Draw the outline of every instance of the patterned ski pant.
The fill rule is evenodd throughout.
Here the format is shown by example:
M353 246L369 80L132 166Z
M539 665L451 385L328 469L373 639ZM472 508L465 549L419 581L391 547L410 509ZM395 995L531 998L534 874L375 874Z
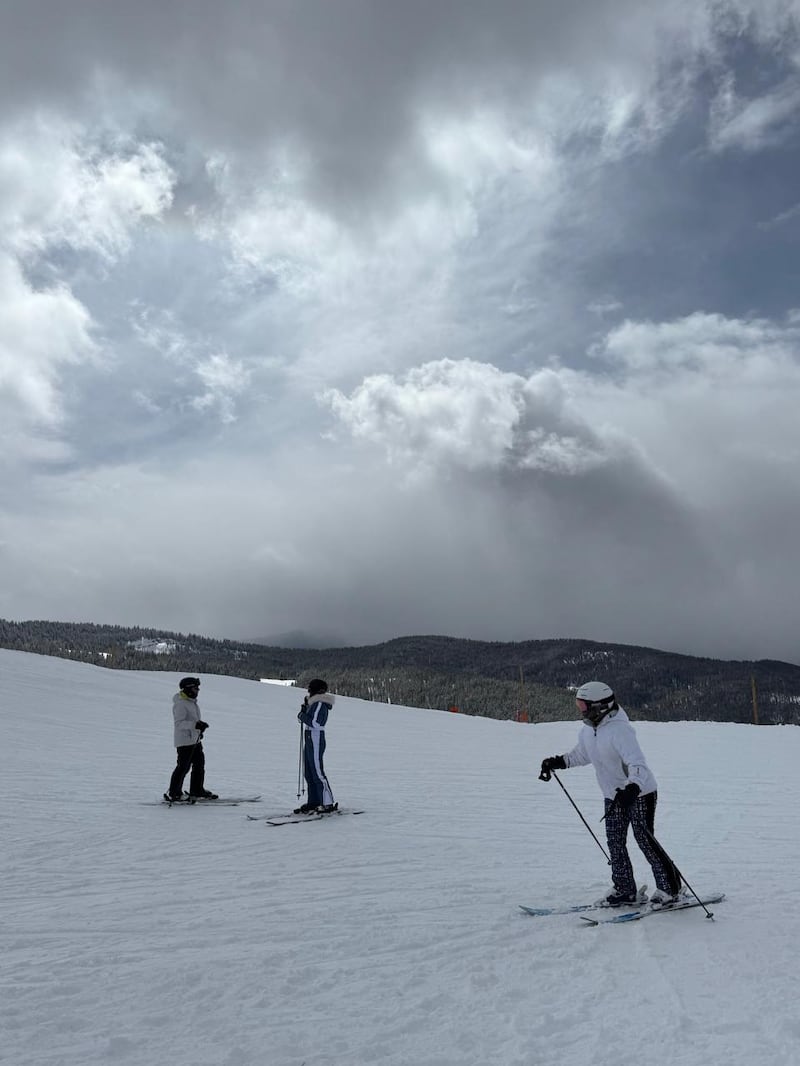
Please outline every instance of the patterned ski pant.
M323 758L326 747L325 730L304 729L304 772L307 788L307 804L312 807L331 804L335 801L324 769Z
M620 804L613 804L610 799L605 799L606 823L606 834L611 862L614 887L620 893L635 894L637 890L633 868L627 848L627 835L629 824L632 829L634 838L642 853L652 869L656 885L660 889L671 894L677 893L680 889L681 879L672 861L653 835L657 792L639 796L629 811L624 810Z

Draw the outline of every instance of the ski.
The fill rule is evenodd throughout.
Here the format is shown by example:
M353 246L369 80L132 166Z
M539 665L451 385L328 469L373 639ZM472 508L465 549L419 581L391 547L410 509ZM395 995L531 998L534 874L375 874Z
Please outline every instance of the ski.
M359 809L354 809L340 808L336 810L328 812L316 812L309 814L304 814L297 815L293 814L263 819L267 825L272 827L293 824L322 820L344 815L358 815L365 812Z
M536 908L523 905L519 905L520 909L525 913L529 915L538 917L554 915L562 915L602 909L608 909L595 904L582 904L572 906Z
M554 915L562 915L597 910L609 910L608 904L595 903L563 906L559 907L553 907L537 908L519 904L520 909L526 914L538 917ZM647 902L647 892L646 885L642 885L638 891L638 902L625 905L627 907L644 906Z
M725 899L724 893L707 896L699 900L688 898L677 903L659 907L645 906L641 909L620 914L605 918L590 918L582 915L581 920L586 922L588 926L594 927L600 924L622 924L640 920L646 917L662 913L669 913L719 903Z
M188 793L184 793L184 800L189 802L198 803L216 804L221 802L231 804L258 802L261 800L261 794L249 796L220 796L215 799L208 797L191 797Z
M162 798L156 801L144 801L139 805L147 805L171 807L190 807L203 805L214 806L234 806L244 803L251 803L260 802L261 795L234 797L221 796L214 800L200 797L194 798L185 797L181 799L172 801Z
M285 814L285 810L268 814L256 815L247 813L245 816L247 820L257 822L266 822L272 820L278 820L295 817L301 819L300 815Z

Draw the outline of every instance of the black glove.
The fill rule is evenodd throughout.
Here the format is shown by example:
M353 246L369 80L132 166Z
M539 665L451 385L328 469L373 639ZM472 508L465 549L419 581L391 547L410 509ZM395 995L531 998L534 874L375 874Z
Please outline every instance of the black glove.
M616 789L615 803L625 811L629 811L635 803L640 793L640 786L632 782L623 789Z
M543 759L541 766L541 771L539 776L540 780L546 781L550 780L552 771L566 769L566 764L563 756L558 756L550 757Z
M207 723L199 719L195 724L195 729L202 732L209 727Z

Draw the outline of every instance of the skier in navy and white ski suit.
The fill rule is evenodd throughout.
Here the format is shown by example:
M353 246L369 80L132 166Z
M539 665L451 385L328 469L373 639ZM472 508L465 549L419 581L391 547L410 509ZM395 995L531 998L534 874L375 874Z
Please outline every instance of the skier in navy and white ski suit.
M633 868L627 848L627 834L629 824L637 843L652 869L657 888L650 901L666 904L680 892L681 878L671 860L653 835L657 793L656 779L647 764L628 716L618 703L610 687L601 682L589 682L578 689L576 701L584 719L577 743L568 753L543 760L540 777L548 781L552 771L592 764L604 798L606 833L611 862L614 890L602 901L612 906L636 902L637 890Z
M323 760L326 744L325 730L329 714L335 702L335 696L327 691L327 683L321 679L313 679L308 686L308 692L298 715L298 720L302 723L304 736L303 751L304 774L307 787L307 800L294 813L309 813L319 810L335 810L334 797L324 769Z

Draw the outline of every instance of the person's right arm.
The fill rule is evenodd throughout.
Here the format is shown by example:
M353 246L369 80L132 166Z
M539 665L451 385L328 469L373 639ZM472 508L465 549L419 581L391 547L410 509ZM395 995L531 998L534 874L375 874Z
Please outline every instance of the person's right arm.
M587 751L583 742L583 731L582 729L577 742L574 748L564 756L566 768L571 768L586 765L591 761Z

